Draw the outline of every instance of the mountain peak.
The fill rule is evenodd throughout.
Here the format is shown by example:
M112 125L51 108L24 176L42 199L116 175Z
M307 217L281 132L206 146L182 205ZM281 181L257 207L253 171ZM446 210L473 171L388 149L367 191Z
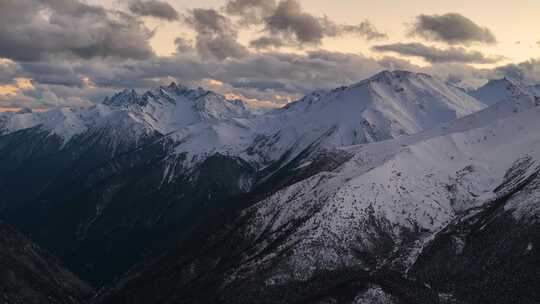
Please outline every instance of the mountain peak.
M504 77L499 79L492 79L488 81L485 85L472 92L471 91L471 95L483 103L487 105L492 105L512 97L524 95L529 95L527 88L516 80L509 77Z
M188 91L190 89L186 87L173 81L166 87L163 88L167 90L167 91L172 92L177 95L181 95L184 92Z
M423 78L433 78L430 75L422 73L418 73L410 71L404 70L385 70L363 81L364 83L366 82L379 81L384 80L391 81L422 77Z
M22 108L18 111L15 113L20 114L26 114L33 113L33 110L31 108L25 107L23 108Z

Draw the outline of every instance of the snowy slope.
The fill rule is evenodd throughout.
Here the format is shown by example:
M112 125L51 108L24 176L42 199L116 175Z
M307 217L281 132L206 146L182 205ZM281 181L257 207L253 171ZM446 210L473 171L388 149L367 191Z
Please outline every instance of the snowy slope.
M108 138L108 143L115 148L123 144L134 143L153 134L154 130L148 126L143 120L133 113L128 111L115 109L99 104L83 108L55 108L46 112L29 112L17 113L9 115L0 129L3 134L7 134L32 128L60 138L64 145L77 136L87 133L91 134L105 132Z
M379 141L416 133L444 122L448 122L483 109L485 106L460 90L451 86L436 78L423 74L419 74L403 71L385 71L356 84L328 91L317 91L283 108L271 112L245 123L266 136L267 140L261 141L262 148L256 144L252 150L258 151L265 150L265 153L275 153L267 157L274 159L289 150L293 150L292 157L314 143L320 148L332 148Z
M347 148L348 152L354 153L354 157L335 172L322 173L279 192L248 210L244 214L254 214L246 231L249 239L264 239L257 244L260 251L270 244L291 253L290 258L280 264L268 279L269 285L292 280L305 280L321 267L328 270L346 266L362 265L368 269L384 267L387 259L398 254L404 258L403 265L409 265L414 260L423 243L464 211L483 204L495 197L494 189L503 182L507 170L520 158L529 157L540 162L540 138L537 131L540 127L540 110L538 101L527 95L517 100L511 99L483 111L423 133L401 139ZM271 262L274 257L272 253L247 262L238 272L256 268ZM358 251L373 255L375 263L358 257ZM381 240L389 241L390 245L381 246ZM291 223L302 223L292 228ZM288 235L282 235L283 231L289 231Z
M285 303L288 295L301 297L305 291L308 299L315 299L315 295L340 296L347 282L356 282L356 301L370 303L377 299L392 303L396 295L401 303L404 290L418 291L406 274L419 255L439 233L457 220L484 209L506 192L499 186L508 180L510 169L526 160L530 163L540 162L540 99L525 94L514 96L483 110L410 136L340 148L352 157L336 169L320 173L282 189L244 210L225 226L219 226L203 244L187 245L156 261L132 270L117 285L106 292L103 303L117 303L149 294L146 302L174 302L204 299L201 303L230 302L243 302ZM538 214L537 195L530 196L527 190L506 206L516 218ZM415 296L403 299L404 303L438 303L435 299L419 300ZM436 298L452 299L453 294L435 293ZM538 166L531 166L523 176L531 175ZM433 289L428 285L421 285L428 293ZM446 263L444 254L437 263ZM473 273L471 280L476 280L479 273ZM505 247L504 243L496 241L496 246ZM305 303L327 303L313 300ZM447 279L444 271L441 280Z

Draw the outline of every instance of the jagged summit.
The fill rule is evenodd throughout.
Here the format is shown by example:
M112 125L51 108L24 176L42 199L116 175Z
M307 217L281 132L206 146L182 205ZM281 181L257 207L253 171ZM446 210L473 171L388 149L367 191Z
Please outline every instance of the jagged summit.
M173 82L167 86L161 86L155 89L147 91L141 95L134 90L127 89L105 99L103 104L114 107L127 108L131 110L140 110L145 113L152 114L160 108L175 112L181 109L183 114L187 115L191 112L195 112L190 122L194 123L200 120L220 120L239 116L244 117L247 113L247 109L241 101L237 100L228 100L223 96L214 92L201 88L191 89L185 86Z
M136 91L133 89L125 89L122 91L117 93L111 97L106 97L102 103L108 105L113 106L125 106L129 104L136 103L140 100L140 98Z

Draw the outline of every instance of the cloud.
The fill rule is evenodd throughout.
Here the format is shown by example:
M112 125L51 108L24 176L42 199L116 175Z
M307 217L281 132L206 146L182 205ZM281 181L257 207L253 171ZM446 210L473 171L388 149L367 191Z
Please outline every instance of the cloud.
M458 47L439 48L418 44L388 44L375 46L376 51L393 53L408 57L418 57L435 64L421 68L402 58L387 57L376 59L357 54L324 51L308 48L299 53L279 52L278 48L298 48L319 46L324 39L349 35L369 41L386 38L386 34L379 31L368 21L352 25L342 24L327 17L316 16L304 11L297 0L230 0L220 9L193 9L174 15L166 16L165 11L148 7L130 8L131 13L112 10L80 0L0 0L0 59L0 71L0 86L10 90L10 95L0 96L0 107L21 107L44 108L56 106L85 105L101 101L105 97L125 88L132 88L142 91L175 81L191 87L205 86L228 96L242 96L251 100L263 100L282 103L295 99L313 90L333 88L357 82L382 70L403 69L433 74L458 85L474 84L485 79L506 75L531 80L540 79L540 63L533 61L491 69L476 69L466 64L496 62L499 58ZM188 28L193 31L194 35L180 35L175 39L176 51L172 56L156 56L148 43L154 32L141 22L143 15L169 20L179 20ZM247 26L255 26L261 35L250 42L251 51L238 42L239 34ZM147 5L158 1L131 0L128 4L139 3ZM480 40L460 37L464 45Z
M382 39L387 37L387 35L378 31L368 20L356 25L339 24L326 17L316 17L304 11L297 0L281 0L278 4L273 0L229 0L224 7L224 11L227 15L240 17L240 24L245 25L264 25L267 32L271 34L270 36L264 36L252 41L254 47L260 48L264 46L273 47L278 47L286 44L290 46L292 40L297 44L309 44L318 45L324 37L335 37L350 34L356 35L369 40ZM289 43L284 43L285 40L289 40ZM276 37L281 34L284 37Z
M442 15L419 15L413 24L409 34L411 36L418 36L431 41L437 41L452 44L458 44L469 45L473 43L490 44L495 44L497 41L493 33L487 28L478 25L471 20L457 13L449 13Z
M88 5L77 0L8 0L0 2L0 57L21 61L35 61L44 60L51 57L76 58L85 58L106 57L144 59L154 55L153 51L149 43L153 33L138 20L124 13L116 11L108 11L101 7Z
M279 48L284 46L288 43L281 38L282 37L274 36L264 36L258 38L251 41L250 42L250 47L257 49Z
M181 54L182 53L190 53L194 51L193 42L192 40L184 37L183 37L180 36L176 38L174 42L176 47L176 52Z
M152 17L169 21L174 21L179 19L179 14L176 9L166 2L155 0L130 0L129 5L129 10L133 13L140 16Z
M203 58L209 58L221 60L229 58L241 58L246 56L250 53L244 46L237 42L238 33L230 19L213 9L193 9L185 19L185 23L188 25L197 33L195 45L198 52Z
M0 84L11 84L20 72L20 67L14 62L7 60L1 60L0 58Z
M517 64L510 64L496 68L495 71L499 76L499 77L506 76L523 81L523 82L531 84L540 84L540 59L531 59Z
M113 90L98 88L71 88L63 86L45 85L36 84L29 87L25 87L19 90L13 95L0 95L0 108L21 108L25 107L35 109L45 109L55 107L87 106L99 101L103 100L104 97L112 94Z
M185 19L186 23L194 29L197 34L210 35L210 34L227 35L233 36L237 34L237 30L235 29L233 24L230 19L213 9L202 9L198 8L190 11L188 15Z
M83 76L79 74L75 71L76 67L62 62L55 61L53 62L26 62L20 63L20 76L31 79L35 82L48 85L59 85L71 87L83 87L84 85Z
M229 15L241 17L241 24L251 24L262 25L266 34L251 41L250 45L255 48L259 49L264 48L278 48L284 46L289 46L302 47L306 45L311 46L315 46L320 45L325 37L340 37L346 35L355 35L363 38L367 40L384 39L387 35L378 31L368 20L356 25L339 24L326 17L317 17L304 11L297 0L281 0L276 6L275 1L249 0L234 0L227 3L224 10Z
M248 50L242 45L237 42L234 37L228 36L198 35L196 45L200 55L204 58L209 58L213 57L217 59L222 60L229 58L243 58L249 54Z
M327 36L334 37L341 36L349 34L357 35L364 38L369 41L373 40L377 40L384 39L388 38L387 34L378 31L370 22L366 20L356 25L349 25L337 24L330 20L325 17L322 21L325 26L325 31Z
M225 4L224 10L228 15L240 17L241 18L240 23L244 25L252 25L261 24L267 16L271 15L276 6L276 0L230 0Z
M302 11L300 4L296 1L292 0L284 0L279 3L274 13L265 19L266 29L273 34L283 34L294 37L300 44L320 44L323 37L325 29L316 17Z
M16 77L36 77L33 81L35 88L22 91L15 96L3 97L0 103L0 107L29 106L35 108L41 108L62 105L75 105L87 102L99 102L106 96L125 88L132 88L142 91L175 81L191 87L204 86L218 91L223 94L234 94L252 99L281 103L296 99L312 90L329 89L358 82L382 70L405 69L435 75L458 85L474 87L483 83L487 79L501 77L505 75L533 80L540 79L540 65L536 60L516 65L510 65L495 69L478 69L464 64L442 63L425 67L419 67L405 60L391 57L385 57L377 60L357 54L333 52L318 50L301 54L278 52L249 53L245 57L222 60L215 58L204 59L192 52L184 52L168 57L153 57L139 61L94 60L79 62L51 62L50 66L44 63L32 63L22 64L14 69Z
M372 47L372 50L379 52L392 52L400 55L421 58L430 63L478 63L482 64L495 63L501 61L503 58L499 56L495 57L489 57L478 51L470 51L464 48L458 47L452 47L444 49L429 46L419 43L394 43L396 44L377 45Z

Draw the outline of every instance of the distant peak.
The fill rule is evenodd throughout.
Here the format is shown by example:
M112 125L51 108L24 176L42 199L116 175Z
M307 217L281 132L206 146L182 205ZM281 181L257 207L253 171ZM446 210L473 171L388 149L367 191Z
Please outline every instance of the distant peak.
M17 110L17 114L26 114L33 113L32 109L27 107L25 107L23 108L18 111Z
M484 87L494 86L498 86L502 85L504 86L513 93L523 93L525 90L525 86L515 79L507 76L504 77L499 79L492 79L488 81Z
M135 103L140 99L138 94L137 93L134 89L124 89L124 90L118 93L117 93L111 97L107 97L103 102L103 104L115 106L124 106L133 103Z

